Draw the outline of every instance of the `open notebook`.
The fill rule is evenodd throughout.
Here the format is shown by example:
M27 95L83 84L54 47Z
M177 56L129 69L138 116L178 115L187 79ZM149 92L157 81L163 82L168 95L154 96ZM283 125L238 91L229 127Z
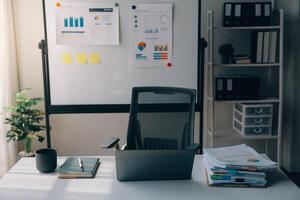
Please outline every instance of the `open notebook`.
M58 177L63 179L70 178L92 178L96 175L100 162L99 158L80 158L82 162L83 166L84 169L81 168L79 163L78 161L78 157L70 157L66 159L66 160L61 166L58 171Z

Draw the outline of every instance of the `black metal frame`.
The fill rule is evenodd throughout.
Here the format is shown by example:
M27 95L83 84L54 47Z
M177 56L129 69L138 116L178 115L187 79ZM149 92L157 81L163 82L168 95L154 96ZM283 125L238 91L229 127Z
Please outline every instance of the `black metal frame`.
M47 37L47 26L46 15L45 0L41 0L43 1L43 11L44 31L45 39L39 43L39 49L41 49L43 66L43 82L44 88L45 110L45 119L46 127L47 143L47 147L50 148L51 146L50 123L49 116L52 114L58 114L91 113L128 113L130 109L130 105L126 104L115 104L93 105L51 105L50 83L49 78L50 77L49 72L48 48L47 45L48 38ZM204 86L203 88L204 80L204 55L205 41L201 37L201 0L198 0L199 7L198 8L198 55L197 72L198 70L197 98L196 111L200 111L200 119L199 144L201 145L200 150L200 154L202 154L203 140L203 102Z
M139 133L136 132L136 128L133 127L137 119L138 113L157 112L161 113L162 112L189 112L189 132L192 132L191 138L193 138L191 145L194 144L194 127L195 114L196 90L192 89L181 88L171 87L135 87L132 89L131 102L129 120L128 130L127 131L127 141L126 145L131 149L130 146L136 146L135 142L132 141L132 138L140 138ZM143 103L139 102L139 95L147 92L166 95L169 94L178 94L185 95L189 98L189 102L181 103L159 104L151 104Z

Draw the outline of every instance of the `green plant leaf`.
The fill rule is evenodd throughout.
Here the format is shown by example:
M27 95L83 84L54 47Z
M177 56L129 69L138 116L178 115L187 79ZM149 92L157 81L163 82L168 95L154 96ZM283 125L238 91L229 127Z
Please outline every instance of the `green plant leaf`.
M36 136L38 140L38 141L42 143L43 142L45 138L43 136L37 135Z
M29 89L25 89L16 93L16 104L12 106L4 108L6 114L8 112L10 116L5 119L4 123L10 125L10 129L6 135L8 141L13 141L11 140L17 141L24 140L28 136L36 139L41 142L44 140L44 137L35 134L40 131L45 130L45 125L39 123L44 119L43 112L38 109L34 108L37 105L44 99L40 97L31 98L27 98L26 95Z

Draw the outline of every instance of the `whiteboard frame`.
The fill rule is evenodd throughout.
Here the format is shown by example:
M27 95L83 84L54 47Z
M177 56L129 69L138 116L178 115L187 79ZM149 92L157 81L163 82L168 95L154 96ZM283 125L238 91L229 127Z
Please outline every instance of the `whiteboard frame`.
M44 29L44 33L46 45L45 58L45 63L43 63L43 69L44 73L43 74L44 82L45 100L47 99L47 106L49 113L54 114L61 114L82 113L125 113L129 112L129 104L83 104L75 105L77 104L67 105L51 105L51 87L50 82L49 63L47 51L47 27L46 10L45 0L43 0L43 7ZM201 0L198 0L198 6L199 4L198 13L198 47L197 70L197 96L196 111L203 111L200 105L204 95L201 95L201 89L202 91L201 85L203 74L201 68L200 54L201 46L200 35L201 37Z

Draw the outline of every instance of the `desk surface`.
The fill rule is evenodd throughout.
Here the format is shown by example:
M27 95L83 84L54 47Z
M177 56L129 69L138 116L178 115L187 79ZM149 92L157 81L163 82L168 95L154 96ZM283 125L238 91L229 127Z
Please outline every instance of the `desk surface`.
M81 200L154 200L175 200L179 199L188 200L233 200L237 199L250 200L299 200L300 194L300 189L290 180L283 174L279 172L274 172L271 179L271 186L262 189L248 188L219 188L207 186L201 156L196 156L194 164L192 180L176 181L160 181L138 182L118 182L116 179L114 157L100 157L102 162L99 168L98 173L95 179L72 179L66 180L62 179L58 179L55 173L49 174L41 174L35 169L35 158L22 158L0 181L0 200ZM62 164L65 158L59 158L58 164Z

